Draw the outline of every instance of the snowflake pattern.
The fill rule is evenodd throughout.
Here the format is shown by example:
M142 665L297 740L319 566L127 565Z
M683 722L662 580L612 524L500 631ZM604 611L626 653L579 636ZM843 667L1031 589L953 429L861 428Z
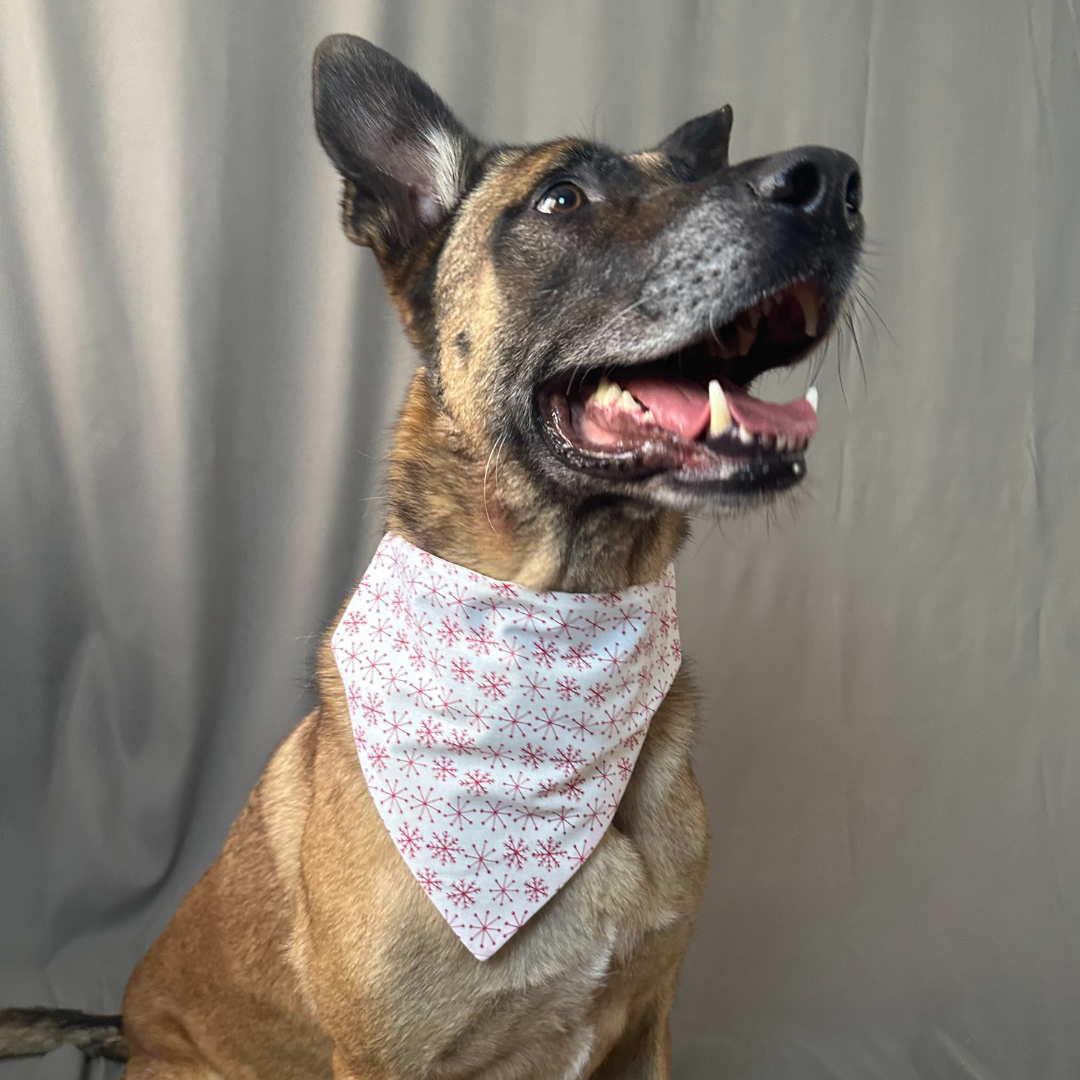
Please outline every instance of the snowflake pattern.
M331 638L331 646L342 678L360 764L374 805L418 883L474 957L485 960L534 915L587 860L611 822L633 770L652 715L665 696L681 661L672 567L657 582L606 595L533 593L513 583L499 582L438 559L388 533Z

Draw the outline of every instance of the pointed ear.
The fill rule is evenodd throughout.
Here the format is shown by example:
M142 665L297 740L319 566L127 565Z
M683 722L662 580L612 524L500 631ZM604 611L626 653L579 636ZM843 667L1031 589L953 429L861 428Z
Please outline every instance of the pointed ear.
M727 166L729 141L734 112L729 104L719 109L691 120L683 124L659 144L658 149L673 159L690 167L695 173L705 174Z
M346 183L343 203L345 232L357 243L393 250L409 246L448 217L466 189L481 148L432 89L412 70L365 39L345 34L326 37L314 52L313 89L315 124L320 142Z

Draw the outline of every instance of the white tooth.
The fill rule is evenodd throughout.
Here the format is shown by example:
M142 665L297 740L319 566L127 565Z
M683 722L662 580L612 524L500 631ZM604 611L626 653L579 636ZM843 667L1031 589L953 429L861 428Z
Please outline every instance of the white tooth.
M771 448L774 444L774 435L770 433L764 433L758 436L758 438L764 447Z
M717 380L711 380L708 386L711 411L709 433L711 437L720 436L731 424L731 417L722 388Z
M776 448L778 452L785 452L788 448L788 441L786 436L782 434L778 434L776 438Z
M636 412L640 411L640 405L627 389L622 391L617 400L617 406L623 410Z
M761 305L757 304L747 312L748 320L752 329L756 330L762 317Z
M790 289L802 309L804 316L804 329L807 337L815 337L817 333L819 308L817 294L813 286L806 282L798 282Z
M613 404L618 401L622 391L620 385L601 375L596 391L593 396L593 399L597 405L606 406Z
M718 351L721 358L727 360L734 359L738 354L737 350L720 339L718 346Z
M738 430L739 441L745 445L749 445L753 442L754 438L753 434L740 424Z
M808 401L816 414L818 409L819 393L816 386L811 386L805 395L806 400Z
M756 339L757 334L755 330L744 329L743 327L737 327L738 343L738 352L740 356L744 356L748 355Z

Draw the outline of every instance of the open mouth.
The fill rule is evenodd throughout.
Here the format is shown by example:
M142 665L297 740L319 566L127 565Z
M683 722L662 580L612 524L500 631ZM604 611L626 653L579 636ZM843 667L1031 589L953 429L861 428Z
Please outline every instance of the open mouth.
M722 326L666 357L638 364L592 369L582 377L562 378L541 388L539 399L544 422L556 450L567 463L580 470L628 480L668 474L675 482L739 493L779 490L798 482L805 473L804 450L817 429L816 390L785 404L768 403L748 393L748 388L761 373L798 362L813 347L822 328L822 290L813 280L802 279L764 297Z

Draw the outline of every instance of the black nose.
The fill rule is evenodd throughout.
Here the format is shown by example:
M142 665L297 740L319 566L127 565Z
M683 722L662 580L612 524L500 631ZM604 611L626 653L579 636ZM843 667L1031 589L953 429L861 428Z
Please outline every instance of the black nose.
M839 151L823 147L806 146L761 160L749 186L761 199L789 206L793 209L820 218L830 218L848 225L853 225L861 207L861 179L858 166L854 159Z

